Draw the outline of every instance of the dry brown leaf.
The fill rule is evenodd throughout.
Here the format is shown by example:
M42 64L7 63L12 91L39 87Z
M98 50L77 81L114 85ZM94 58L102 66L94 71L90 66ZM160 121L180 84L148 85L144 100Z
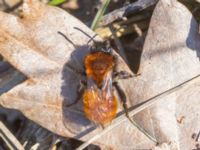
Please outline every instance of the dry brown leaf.
M23 18L20 18L0 12L0 53L15 67L29 78L23 83L18 85L0 97L0 104L5 107L18 109L23 112L25 116L53 132L64 136L78 138L86 140L101 132L102 129L97 129L95 133L91 134L86 134L94 128L94 126L83 116L81 100L76 106L69 108L64 105L71 103L75 98L78 84L81 77L68 68L66 64L70 63L77 68L82 69L82 61L84 57L88 52L88 47L86 45L88 38L83 34L73 28L78 27L91 35L95 34L79 21L62 10L54 7L46 6L34 1L23 4ZM197 34L197 24L187 9L175 0L161 0L158 4L154 12L146 40L141 61L142 75L134 79L120 81L125 90L131 106L138 104L195 76L200 73L199 52L195 49L199 49L199 38ZM197 99L191 99L199 96L198 90L200 83L198 83L183 91L170 95L162 100L163 101L151 109L137 115L136 120L150 132L161 142L175 141L175 143L181 143L182 150L187 142L191 148L191 143L189 143L190 133L193 129L197 129L199 125L194 125L195 121L191 116L193 112L191 112L192 103L186 100L196 101L196 109L199 109L199 103ZM116 128L109 132L97 141L98 144L106 145L116 149L146 149L151 147L155 144L150 141L127 121ZM80 47L74 51L74 47L56 32L61 31L75 43ZM177 125L175 114L179 115L184 115L187 121L184 125ZM123 68L128 71L128 67L121 60L118 65L119 70ZM181 141L179 141L179 126L181 131L180 137ZM197 120L200 120L198 117L198 112L195 111ZM184 107L186 103L190 107ZM181 134L186 132L188 136ZM188 114L182 113L187 110ZM187 128L187 132L183 130Z
M134 105L143 101L177 85L195 76L200 74L200 60L199 62L200 54L200 40L198 32L198 25L187 8L175 0L160 0L155 9L152 18L145 42L141 59L141 71L142 75L137 79L133 79L131 83L126 83L131 86L126 86L127 95L131 98L131 104ZM155 135L160 142L165 142L174 141L180 144L180 150L186 150L191 149L191 138L192 132L198 132L200 120L199 114L200 104L198 97L200 97L199 87L200 83L197 83L189 88L163 98L161 103L157 104L149 110L144 111L136 116L135 119L145 128L150 132ZM176 118L184 115L186 121L183 125L177 124ZM194 111L192 108L193 105Z

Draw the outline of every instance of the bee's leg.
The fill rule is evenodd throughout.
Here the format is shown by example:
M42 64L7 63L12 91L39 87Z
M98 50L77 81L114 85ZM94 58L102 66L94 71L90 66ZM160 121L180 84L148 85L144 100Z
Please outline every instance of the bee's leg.
M130 118L128 111L127 102L126 96L123 90L118 83L119 82L114 82L113 84L115 87L118 93L120 99L123 105L123 106L125 113L126 116L131 123L140 131L144 134L151 140L156 143L158 143L156 139L150 135L150 134L137 124L134 120Z
M125 71L121 71L119 72L114 72L113 74L113 78L116 79L126 79L139 76L141 74L135 74L133 75Z
M74 67L70 64L66 64L66 65L68 68L69 69L75 73L80 76L82 76L86 77L86 75L85 71L83 71Z
M73 103L64 105L67 107L69 107L78 103L78 102L82 97L83 93L85 89L86 83L86 81L82 80L81 80L79 84L79 87L77 91L77 96Z
M103 124L102 124L100 124L101 129L103 129L104 131L105 127Z
M123 90L119 85L118 82L114 82L113 84L115 87L117 91L119 97L122 103L125 113L126 117L130 120L131 120L132 123L132 121L128 113L127 101L126 96Z

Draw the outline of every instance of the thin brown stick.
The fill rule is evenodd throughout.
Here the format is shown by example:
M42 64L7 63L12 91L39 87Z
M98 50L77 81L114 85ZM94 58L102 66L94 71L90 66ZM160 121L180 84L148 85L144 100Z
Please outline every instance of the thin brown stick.
M132 3L121 8L113 11L109 13L102 18L101 24L105 26L106 25L110 24L115 21L123 18L133 13L135 13L143 10L148 7L152 6L156 4L158 0L139 0L134 3Z
M10 150L24 150L23 146L20 144L20 143L11 132L7 129L5 125L0 121L0 136L4 141L6 143Z
M198 133L195 141L198 142L199 140L200 134L200 130Z
M199 80L200 75L198 75L180 84L179 85L172 88L157 95L147 100L142 104L136 108L134 109L130 109L129 115L132 116L151 106L158 102L160 102L163 98L172 93L177 92L184 88L188 87L193 84L200 80ZM123 114L115 119L111 125L106 128L100 133L94 136L83 144L76 149L77 150L82 150L87 147L87 146L95 141L99 138L106 134L107 133L111 130L119 125L123 122L127 120L126 116ZM96 130L94 130L89 133L89 134L93 135L95 131Z
M13 6L11 7L9 6L3 11L8 13L11 12L12 12L19 8L23 3L23 0L20 1Z

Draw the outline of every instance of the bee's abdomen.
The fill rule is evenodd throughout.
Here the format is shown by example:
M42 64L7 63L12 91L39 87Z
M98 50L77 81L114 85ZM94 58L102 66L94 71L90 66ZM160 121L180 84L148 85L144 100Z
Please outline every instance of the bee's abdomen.
M103 126L109 123L115 118L117 111L117 101L115 97L114 96L107 98L106 93L103 93L103 91L97 91L90 89L89 89L84 92L83 99L84 111L87 118L93 122L97 124L103 125Z

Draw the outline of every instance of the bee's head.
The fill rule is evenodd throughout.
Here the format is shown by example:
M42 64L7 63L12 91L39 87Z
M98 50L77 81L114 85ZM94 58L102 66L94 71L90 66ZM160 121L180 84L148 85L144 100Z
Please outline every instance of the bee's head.
M84 34L88 37L89 37L89 39L87 43L87 47L88 46L90 47L90 51L91 53L95 52L100 51L111 54L112 53L112 49L110 45L110 42L108 40L102 41L104 42L100 41L96 41L95 38L99 35L97 34L93 35L95 36L91 36L79 28L77 27L75 27L73 28L83 33ZM93 42L91 47L90 45L91 41L92 42Z
M90 48L90 52L92 53L100 51L110 54L112 54L112 49L110 45L110 43L107 39L106 41L100 42L95 41L91 47Z

